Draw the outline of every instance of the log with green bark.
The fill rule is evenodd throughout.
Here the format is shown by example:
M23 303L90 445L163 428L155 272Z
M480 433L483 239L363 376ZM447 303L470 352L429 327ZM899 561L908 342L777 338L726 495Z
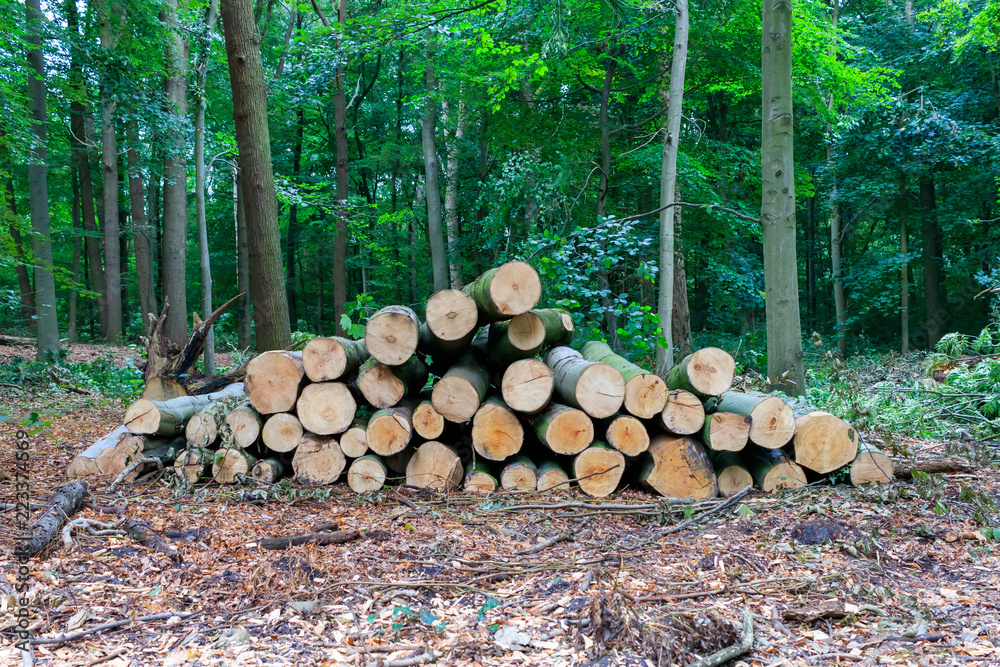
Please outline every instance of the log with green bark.
M307 385L302 391L296 405L296 412L304 430L320 435L329 435L342 433L350 426L356 416L357 404L347 385L339 382L324 382Z
M536 358L518 360L512 363L505 369L500 384L502 396L507 404L514 410L525 415L537 414L548 404L552 397L554 389L554 382L552 370L541 360Z
M621 452L600 442L595 442L589 447L575 456L573 460L573 472L579 487L587 494L594 497L605 497L614 492L621 480L625 467L625 457Z
M753 485L753 478L748 468L742 461L737 453L730 451L708 451L717 476L719 491L722 496L727 497L735 494L747 487Z
M701 434L703 443L711 450L736 452L741 450L747 445L752 423L751 417L743 414L726 412L716 412L705 417L705 422Z
M395 366L386 365L373 358L368 359L358 371L356 384L358 389L370 405L377 409L392 407L408 396L416 396L424 387L428 378L428 368L419 355L414 355L402 364Z
M261 483L268 484L273 484L280 480L284 474L284 465L276 458L272 458L261 459L256 461L251 469L249 476Z
M192 484L196 483L210 474L211 468L215 455L215 451L206 448L194 447L179 453L176 458L173 465L176 474Z
M780 397L756 392L745 392L727 391L716 399L706 403L710 411L734 413L751 417L750 431L748 435L750 442L765 448L772 449L781 448L791 440L796 428L793 410Z
M454 449L438 441L428 441L416 448L406 466L405 476L407 485L419 488L430 488L445 491L450 491L458 488L462 480L463 468L461 460Z
M292 452L302 439L304 431L300 421L294 414L286 413L279 413L269 416L262 429L261 438L265 447L274 452L283 453Z
M702 499L716 497L718 493L718 485L713 466L703 445L693 438L686 436L660 435L652 439L638 473L638 479L644 487L665 497Z
M108 458L107 452L112 452L122 436L130 433L125 426L120 426L95 442L83 452L74 457L67 469L66 476L70 478L82 476L110 474L110 472L101 468L100 462Z
M346 457L351 458L358 458L365 455L368 451L367 436L366 432L368 423L368 418L356 418L350 427L341 435L340 440L341 449Z
M609 365L602 362L592 362L585 360L580 353L568 347L555 347L545 357L545 363L552 370L556 390L566 403L583 410L594 418L606 418L614 414L622 407L625 391L625 382L621 372Z
M388 473L387 467L381 458L375 455L365 455L354 460L349 467L347 478L350 488L357 493L369 493L381 489L385 484Z
M618 413L606 420L602 420L598 426L598 432L602 433L606 442L624 455L630 457L635 457L646 451L650 443L649 433L644 423L634 416L622 413Z
M131 404L126 411L123 424L133 433L167 436L175 436L183 433L187 422L198 412L213 402L227 397L244 394L244 384L235 383L218 392L196 396L183 396L161 402L141 399Z
M623 408L634 416L644 419L649 419L661 413L666 405L668 392L666 384L662 378L646 370L617 354L605 343L598 341L589 341L582 347L581 354L586 361L605 363L621 373L625 383Z
M245 396L231 396L210 403L190 418L185 427L185 436L190 447L208 447L218 440L220 430L229 411L250 403Z
M702 398L719 395L729 390L734 379L735 369L735 362L729 354L719 348L709 347L698 350L687 356L668 373L667 384L670 390L681 389L689 391Z
M580 453L593 442L595 433L593 420L582 410L559 404L550 404L548 408L535 417L531 419L532 426L539 439L548 449L557 454L570 455Z
M335 381L352 374L370 357L363 340L356 341L338 337L319 337L308 341L302 352L302 363L305 372L310 381L315 382Z
M463 288L464 292L473 298L479 311L479 323L482 324L510 318L530 310L536 305L541 295L541 283L536 271L525 262L513 261L488 271Z
M120 438L108 460L104 463L110 474L119 475L128 468L131 463L142 458L156 458L163 465L171 464L176 456L186 448L186 439L182 436L172 437L159 437L137 434L129 434ZM148 465L144 464L131 472L123 481L131 482L146 471L150 470L155 464Z
M537 489L537 483L538 469L530 459L524 456L516 456L505 462L500 475L500 484L504 490L513 491L533 491Z
M463 423L470 420L485 400L489 386L489 375L480 356L472 353L466 353L456 364L452 365L434 385L431 396L433 406L446 420L456 423Z
M247 365L246 394L252 404L262 415L266 415L293 410L301 390L308 382L302 361L302 351L267 351L252 359Z
M856 459L859 449L859 433L847 422L829 413L822 411L814 411L795 419L794 451L795 463L821 474L826 474L845 466Z
M476 462L467 464L463 482L463 487L465 491L481 494L489 494L496 490L498 486L498 482L486 465L481 462Z
M745 451L744 459L757 487L761 490L768 493L784 489L795 489L806 485L807 481L805 471L788 457L782 449L769 449L750 445Z
M574 323L569 313L562 309L536 309L515 316L509 320L496 322L490 325L487 344L491 362L498 364L508 364L520 359L526 359L536 356L545 348L568 345L573 341Z
M251 470L257 459L250 453L238 448L223 448L216 452L213 460L211 472L213 481L222 484L233 484L249 476Z
M703 428L705 421L705 409L700 399L692 393L681 389L675 389L668 393L665 407L657 417L655 421L666 430L675 435L691 435L697 433Z
M331 484L340 476L346 465L346 459L337 441L331 436L306 433L296 449L292 462L293 473L296 481L300 484L308 486L319 486Z
M563 467L557 461L543 461L538 464L537 490L541 492L550 490L563 491L568 490L570 485L570 477Z
M502 461L517 454L521 450L524 440L524 430L519 420L502 399L492 395L486 400L473 417L471 433L473 448L483 458L494 461Z
M263 425L262 417L253 406L248 403L231 409L225 416L220 432L222 446L245 449L258 441Z
M376 411L369 419L366 431L366 440L368 448L374 453L384 457L392 455L402 451L412 439L413 433L412 421L413 417L413 404L405 403L399 406Z
M365 345L371 356L381 363L392 366L400 365L410 359L417 350L420 322L415 312L406 306L392 305L383 308L372 315L366 326L365 337Z
M894 475L894 465L892 460L880 450L868 443L862 442L859 446L857 456L850 466L850 481L855 486L867 483L892 483Z

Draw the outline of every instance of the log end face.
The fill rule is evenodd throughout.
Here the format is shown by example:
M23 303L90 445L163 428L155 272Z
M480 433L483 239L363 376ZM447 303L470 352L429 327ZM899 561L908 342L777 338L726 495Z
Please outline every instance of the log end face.
M437 382L432 391L432 402L435 409L447 420L454 423L464 423L471 420L480 406L478 392L467 379L457 376L446 376Z
M501 390L504 401L514 410L528 414L533 414L543 409L551 398L554 388L553 372L539 359L532 358L513 362L505 371L501 383Z
M374 314L366 326L365 343L368 351L377 361L390 366L398 366L410 359L417 349L419 337L419 321L411 309L401 306L390 306Z
M626 456L637 456L648 449L650 442L649 434L644 424L635 417L627 415L621 415L612 420L607 429L606 437L609 444Z
M625 409L633 415L642 419L650 419L662 412L666 405L668 394L666 382L656 374L648 373L633 378L625 384L624 403Z
M319 435L330 435L344 432L352 424L356 414L357 405L353 396L345 384L337 382L309 384L303 391L296 404L297 413L304 429Z
M359 389L369 404L378 409L384 409L397 405L405 394L405 385L393 372L391 367L382 363L378 363L372 368L359 375L357 383Z
M408 462L406 468L406 478L407 484L421 488L430 488L446 491L454 490L460 484L463 470L460 458L451 448L437 441L428 441L419 446Z
M342 343L334 338L319 337L309 341L303 350L302 361L305 373L312 382L337 381L345 372L347 361L347 353Z
M514 316L527 312L536 305L541 295L541 283L537 272L527 263L520 261L514 261L505 264L498 268L490 283L490 298L501 315Z
M575 389L575 397L581 408L591 416L599 419L610 417L619 411L623 405L625 394L625 384L623 376L619 371L604 363L595 363L581 373Z
M123 422L125 427L133 433L142 434L155 434L159 427L160 421L160 413L155 403L148 399L141 399L130 405L125 414Z
M606 497L615 491L624 473L625 458L621 452L605 447L593 446L576 456L574 463L574 475L578 480L578 484L585 493L594 497Z
M504 407L492 402L486 402L480 408L473 418L471 435L474 447L479 454L485 458L494 461L502 461L517 454L522 448L524 437L524 430L518 418L509 410Z
M569 455L577 454L585 450L594 440L595 431L593 421L584 411L573 408L569 408L561 411L552 418L545 433L545 440L549 448L555 453Z
M448 289L437 292L429 298L426 304L426 317L427 325L433 334L442 340L451 342L462 340L477 327L479 315L477 306L473 298L461 290Z
M756 444L767 449L778 449L790 442L796 431L796 421L793 410L780 397L772 396L759 403L752 413L752 420L749 432L749 439Z
M714 469L703 446L691 437L663 435L652 439L648 452L649 459L640 480L644 486L666 497L702 499L716 497L718 493L718 484Z
M676 389L668 393L666 404L661 412L660 421L662 426L675 435L690 435L698 432L703 428L705 421L705 414L704 407L699 399L693 393L680 389Z
M699 393L705 396L718 396L731 388L735 373L735 362L729 354L719 348L709 347L700 349L689 356L687 360L687 377L693 388Z

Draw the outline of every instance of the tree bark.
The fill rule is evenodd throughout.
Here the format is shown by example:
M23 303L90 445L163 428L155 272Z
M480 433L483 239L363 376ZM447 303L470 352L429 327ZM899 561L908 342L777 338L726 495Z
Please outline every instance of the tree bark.
M157 312L155 295L152 279L150 243L150 229L147 221L143 190L141 160L138 148L138 129L135 120L129 120L127 132L128 185L133 231L133 240L140 306L140 316L143 334L148 334L150 327L149 315Z
M243 296L239 300L237 315L237 325L238 347L242 350L248 350L252 345L252 310L251 283L247 227L246 222L246 200L244 195L243 180L242 174L238 167L234 167L233 174L234 209L236 233L237 267L237 292Z
M458 199L458 178L460 163L461 145L465 136L467 120L464 101L460 100L457 113L456 126L448 153L448 162L445 170L446 190L444 207L447 233L450 283L452 289L459 289L463 286L460 257L457 246L460 237ZM444 124L447 124L447 115L448 111L447 100L442 100Z
M207 225L206 204L205 127L207 77L207 72L211 50L211 40L218 17L218 0L211 0L205 11L205 21L199 26L198 49L195 66L196 86L194 118L195 149L195 169L196 173L195 192L196 211L199 245L199 263L202 292L202 312L207 315L213 311L212 300L212 277ZM206 374L215 374L214 330L210 329L205 343L204 362Z
M47 121L45 72L42 47L42 23L45 19L40 8L39 0L26 0L25 4L28 27L27 43L28 81L28 108L31 119L31 128L36 140L29 157L28 174L30 213L33 235L34 273L37 340L37 360L43 361L60 350L49 214L47 183Z
M677 177L677 158L679 146L687 52L689 16L687 0L675 0L675 29L669 94L667 104L666 134L662 152L660 208L674 202ZM674 365L673 319L675 276L675 246L674 211L665 208L659 215L660 228L658 312L664 343L656 347L656 372L661 376Z
M298 216L298 204L293 200L289 205L286 254L286 288L289 312L290 329L297 330L298 317L297 300L295 288L296 255L298 251L298 235L299 231ZM300 108L297 113L295 143L293 147L293 156L292 179L297 180L300 174L301 164L302 145L305 125L304 110ZM291 11L295 12L294 5Z
M80 274L81 244L81 237L82 227L80 211L80 197L78 175L75 169L71 169L72 207L73 243L72 283L69 300L67 338L71 342L75 342L77 335L77 327L78 285ZM24 268L20 263L18 269Z
M909 209L907 199L906 182L904 177L900 182L899 200L900 236L900 313L901 335L901 354L905 355L909 353L909 287L908 264L908 217Z
M932 175L922 175L919 182L922 213L922 243L926 324L928 349L933 349L942 336L944 322L947 316L946 312L941 306L940 288L942 279L942 255L936 208L935 184Z
M677 356L685 356L693 351L691 320L687 286L686 265L684 250L681 241L683 206L675 206L675 215L674 233L675 241L674 266L674 279L672 343ZM679 189L675 189L677 200L680 195Z
M436 142L437 102L437 93L438 81L435 71L432 46L427 46L427 62L425 70L425 89L426 95L421 136L425 178L424 188L427 214L427 227L430 248L434 291L448 289L448 260L442 226L442 218Z
M607 199L611 166L610 139L610 130L608 124L608 110L613 80L617 65L617 60L609 56L606 65L604 82L601 92L599 119L600 149L601 160L596 209L598 224L604 224L606 216ZM617 332L617 317L613 310L610 291L610 285L607 267L601 262L598 272L598 287L601 292L601 304L604 311L604 321L610 344L614 350L621 350ZM602 243L601 252L607 252L606 243Z
M13 241L16 258L16 272L22 309L25 318L33 324L35 312L34 303L34 294L28 269L28 260L24 251L23 239L18 224L16 202L13 177L7 176L6 191L7 204L10 210L10 216L8 228Z
M842 359L847 357L847 325L846 302L843 282L841 212L838 197L838 190L836 177L834 174L830 192L830 216L829 221L831 238L830 243L830 249L837 335L838 351ZM832 149L828 147L827 156L827 162L832 171L834 159Z
M105 289L107 304L107 325L106 340L113 343L118 342L122 334L122 303L121 292L122 286L119 219L119 191L118 152L115 123L115 102L111 99L114 92L108 74L103 72L100 98L102 122L102 162L104 222L103 234L104 242ZM112 53L117 47L121 24L124 20L124 8L107 0L98 3L97 8L100 25L100 40L102 49L110 60L114 61Z
M187 68L189 45L185 39L178 19L179 7L178 0L167 0L161 16L171 34L165 46L165 91L169 112L177 126L169 133L164 158L163 206L161 260L163 279L163 297L171 306L166 328L168 338L181 347L188 339L186 289L187 204L187 170L185 133L179 128L186 125L187 105Z
M348 235L349 159L347 129L347 115L345 83L346 60L338 64L334 100L336 156L336 194L338 206L334 244L333 270L335 333L341 336L345 333L341 323L342 317L346 312ZM338 21L343 35L347 21L347 0L338 0L337 9ZM342 44L338 38L338 48Z
M769 385L795 395L801 395L805 388L798 291L794 174L792 89L792 0L776 0L763 3L762 88L762 193L761 220L763 228L768 375Z
M221 11L226 33L226 45L233 99L239 160L246 199L245 212L250 264L254 267L254 277L251 285L254 305L253 312L257 351L283 349L291 343L291 335L281 255L276 196L267 123L266 90L259 47L260 37L252 18L250 0L227 0L222 3Z

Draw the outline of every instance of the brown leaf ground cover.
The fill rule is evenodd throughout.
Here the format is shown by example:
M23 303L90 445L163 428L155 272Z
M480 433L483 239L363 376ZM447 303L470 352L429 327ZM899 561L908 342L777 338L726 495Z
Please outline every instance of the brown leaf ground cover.
M341 485L312 497L281 489L209 486L177 490L155 476L106 494L107 480L91 482L93 505L121 507L125 516L149 521L184 557L179 565L123 537L75 535L71 549L57 543L31 563L31 624L35 637L52 639L114 621L157 614L160 620L138 621L66 642L36 646L38 664L60 665L218 665L683 665L737 641L744 605L751 609L755 634L754 649L732 665L1000 665L1000 545L988 524L997 520L999 470L987 467L975 476L954 475L875 489L818 486L783 495L752 494L714 515L715 505L675 506L632 488L602 503L572 493L475 498L461 495L443 497L396 489L360 498ZM9 391L1 398L0 471L13 470L13 426L38 413L32 444L32 501L40 506L60 482L71 456L116 425L124 406L113 399ZM6 665L21 660L13 648L13 507L5 505L0 558L0 661ZM347 544L268 551L252 546L256 538L304 532L324 522L361 531L361 538ZM80 516L111 524L123 518L87 508ZM941 443L910 443L914 452L941 453ZM3 503L12 503L13 484L5 478L0 483ZM662 537L656 534L688 518L688 528Z

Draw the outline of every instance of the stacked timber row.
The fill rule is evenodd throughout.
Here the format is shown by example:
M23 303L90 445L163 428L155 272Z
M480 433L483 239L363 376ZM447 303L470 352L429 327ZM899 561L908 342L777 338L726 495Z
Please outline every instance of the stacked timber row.
M853 482L891 480L891 462L877 450L859 447L857 432L835 416L820 412L798 415L778 396L732 391L735 360L719 348L705 348L687 356L663 378L620 356L603 341L574 341L574 321L564 309L537 307L542 288L537 273L524 262L512 262L487 272L462 290L442 290L427 300L423 319L408 306L389 305L370 316L363 340L315 337L300 351L268 351L248 363L244 382L216 394L161 401L139 400L127 410L124 426L78 457L72 472L120 474L138 460L129 477L168 466L192 483L203 480L226 484L250 480L269 485L287 476L300 485L317 486L343 480L358 493L373 492L392 482L447 491L463 488L470 492L564 490L574 485L593 497L603 497L630 483L669 497L702 498L734 493L751 484L767 492L804 485L812 474L825 475L850 463Z

